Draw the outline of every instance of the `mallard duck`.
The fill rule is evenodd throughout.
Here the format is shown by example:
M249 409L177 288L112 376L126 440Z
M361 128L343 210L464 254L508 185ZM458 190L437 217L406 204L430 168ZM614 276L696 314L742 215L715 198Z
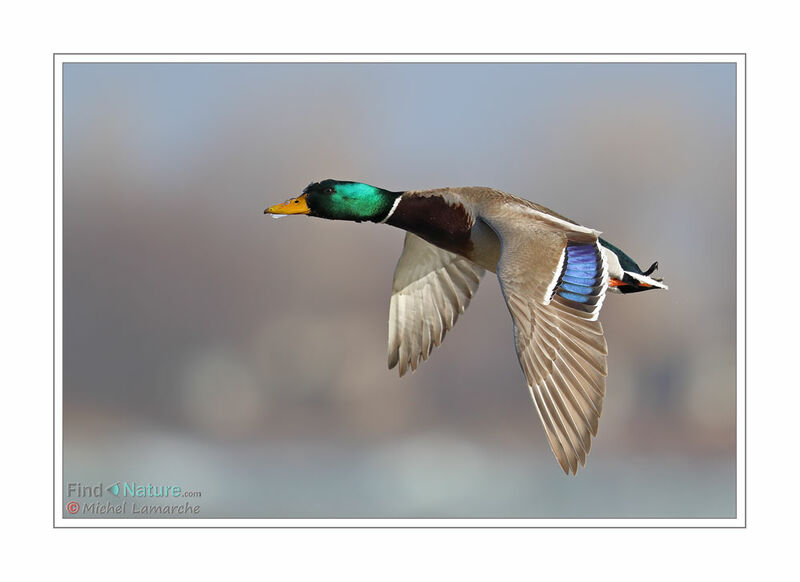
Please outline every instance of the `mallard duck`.
M308 185L300 196L267 208L264 212L279 217L301 214L328 219L387 224L407 231L401 256L395 268L389 314L388 368L398 367L401 376L427 359L469 304L486 269L497 274L513 323L517 355L554 456L565 473L576 474L579 463L584 466L602 409L607 371L607 344L598 317L607 292L631 293L668 287L652 275L658 263L643 271L626 253L598 236L601 232L583 226L536 203L487 187L463 187L413 191L391 191L362 183L328 179Z

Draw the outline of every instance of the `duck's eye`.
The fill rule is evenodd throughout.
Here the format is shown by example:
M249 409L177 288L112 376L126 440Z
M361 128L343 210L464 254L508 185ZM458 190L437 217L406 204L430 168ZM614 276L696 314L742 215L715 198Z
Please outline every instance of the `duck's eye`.
M324 193L328 195L332 195L334 193L334 189L331 187L327 187L324 189Z

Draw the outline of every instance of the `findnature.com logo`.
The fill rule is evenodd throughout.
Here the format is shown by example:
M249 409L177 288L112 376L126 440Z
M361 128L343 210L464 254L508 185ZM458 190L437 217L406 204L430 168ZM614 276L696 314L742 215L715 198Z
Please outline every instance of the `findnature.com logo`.
M125 482L117 481L106 487L101 483L89 485L77 482L67 483L67 499L66 509L68 514L85 516L100 515L155 515L159 516L184 515L188 516L200 514L200 506L187 501L177 504L159 504L147 503L143 501L171 501L177 498L198 498L202 496L201 491L187 491L176 485L162 485L150 483ZM122 503L110 500L104 502L100 499L109 494L116 499L122 499ZM81 503L72 498L84 499Z

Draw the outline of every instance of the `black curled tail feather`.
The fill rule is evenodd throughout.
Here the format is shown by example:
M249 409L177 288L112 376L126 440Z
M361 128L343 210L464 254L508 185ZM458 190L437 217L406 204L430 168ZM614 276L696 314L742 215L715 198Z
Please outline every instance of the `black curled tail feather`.
M647 276L650 276L654 271L658 269L658 261L655 261L643 274Z

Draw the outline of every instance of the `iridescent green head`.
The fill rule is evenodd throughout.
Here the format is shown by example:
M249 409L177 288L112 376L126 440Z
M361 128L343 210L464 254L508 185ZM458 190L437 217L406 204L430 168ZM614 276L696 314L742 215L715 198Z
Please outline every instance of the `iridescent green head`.
M265 212L271 214L303 214L335 220L364 221L380 222L390 214L401 192L393 192L363 183L328 179L323 181L310 184L305 188L301 196L281 204L270 207Z

